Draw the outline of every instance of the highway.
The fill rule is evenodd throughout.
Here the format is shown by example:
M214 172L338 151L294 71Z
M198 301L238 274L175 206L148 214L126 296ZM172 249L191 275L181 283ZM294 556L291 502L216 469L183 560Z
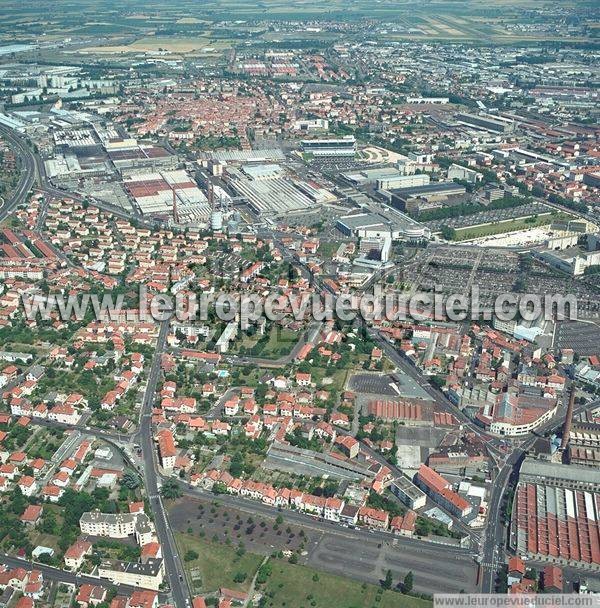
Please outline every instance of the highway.
M38 177L38 173L37 166L33 151L29 147L28 141L18 133L0 124L0 136L11 145L12 149L19 158L21 163L21 177L16 189L8 200L6 200L0 209L0 221L4 220L15 208L26 201L28 196Z

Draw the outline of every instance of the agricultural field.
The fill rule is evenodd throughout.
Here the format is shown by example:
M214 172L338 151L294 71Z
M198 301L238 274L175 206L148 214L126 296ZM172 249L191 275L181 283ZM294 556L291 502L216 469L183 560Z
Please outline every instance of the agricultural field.
M110 45L104 46L86 47L79 52L99 54L154 53L165 53L183 55L207 53L212 53L223 50L230 47L227 42L223 41L214 42L208 37L196 37L190 38L173 36L169 37L155 36L146 36L126 45L114 46Z
M382 36L389 40L411 40L470 41L478 43L507 43L547 40L562 40L552 29L544 30L521 28L523 13L526 9L537 10L538 4L532 1L502 0L491 5L480 0L462 2L434 1L425 6L416 0L375 2L371 0L334 0L324 5L313 0L297 0L291 3L280 0L264 0L259 3L250 3L239 0L213 0L200 5L192 0L186 0L166 5L155 0L145 3L135 0L124 6L105 0L99 2L66 0L59 2L62 10L57 10L54 3L43 1L30 8L11 0L4 4L0 33L8 41L13 40L16 28L20 31L19 42L34 42L43 34L45 42L58 41L66 35L90 37L92 44L84 48L86 53L123 54L142 52L158 52L159 48L171 53L195 56L207 47L219 53L232 46L233 41L210 35L211 23L231 21L233 14L237 20L248 22L235 29L239 34L244 30L253 42L296 40L327 44L336 39L326 30L269 31L259 24L272 20L309 21L324 18L349 22L369 20L394 23L393 27Z

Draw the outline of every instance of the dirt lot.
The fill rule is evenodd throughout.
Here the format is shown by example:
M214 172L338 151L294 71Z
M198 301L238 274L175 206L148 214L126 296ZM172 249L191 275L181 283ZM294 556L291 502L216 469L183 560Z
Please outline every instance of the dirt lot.
M265 555L270 554L275 551L294 551L315 544L321 535L312 531L302 532L300 527L285 522L285 512L281 513L285 523L278 525L274 519L250 514L231 507L216 505L208 500L186 498L178 502L170 509L169 516L174 529L179 532L199 535L203 533L205 538L224 542L229 538L233 545L243 542L248 551Z

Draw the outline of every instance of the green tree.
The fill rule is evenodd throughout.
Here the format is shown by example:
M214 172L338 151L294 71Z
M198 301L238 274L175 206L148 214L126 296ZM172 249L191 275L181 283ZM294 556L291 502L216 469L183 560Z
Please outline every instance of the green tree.
M454 240L456 236L456 232L455 229L449 226L444 225L441 229L441 233L443 238L447 240Z
M256 581L259 584L264 584L272 572L272 565L268 561L261 565L258 571Z
M238 571L240 572L236 572L233 578L233 581L237 583L241 583L245 581L248 575L244 572Z
M412 591L413 587L414 578L413 573L414 572L410 571L405 575L403 582L403 592L405 593L409 593Z
M15 486L12 492L10 502L10 508L12 512L18 515L22 514L26 508L28 503L19 486Z
M382 584L383 589L390 590L392 587L393 582L393 578L391 570L388 569L386 575L386 576Z
M38 528L42 533L51 534L57 534L58 528L55 514L49 510L45 510L43 515L42 520L38 526Z
M199 558L199 554L196 551L192 550L187 550L184 556L184 561L188 562L193 561Z
M243 471L245 460L243 454L238 451L234 453L231 459L230 468L230 474L234 477L240 477Z
M182 491L179 485L176 481L172 479L168 479L163 485L160 491L162 497L164 498L173 500L182 497Z

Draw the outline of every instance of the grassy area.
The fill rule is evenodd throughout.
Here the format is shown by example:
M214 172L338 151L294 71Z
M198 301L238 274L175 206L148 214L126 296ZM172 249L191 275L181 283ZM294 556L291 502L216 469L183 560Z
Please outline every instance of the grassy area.
M274 325L270 329L267 338L263 336L243 336L237 354L268 359L277 359L282 356L289 354L300 338L303 332L297 332Z
M329 384L324 384L323 388L333 387L338 391L342 391L345 387L348 374L351 370L346 368L338 369L334 367L313 367L311 370L312 379L320 388L324 378L331 378L332 382Z
M244 386L257 387L261 377L264 373L264 369L257 367L252 367L247 366L234 369L231 379L232 386Z
M282 355L288 354L297 342L301 334L293 331L276 326L272 328L269 338L261 352L261 357L273 358L277 358Z
M241 556L237 555L235 546L228 546L186 534L176 534L176 539L181 555L185 556L188 551L193 551L198 554L198 558L183 563L188 575L188 579L195 592L207 592L214 591L221 587L244 591L248 590L252 579L262 560L262 556L250 553L245 553ZM235 582L236 573L246 573L246 579L242 582Z
M338 242L331 242L321 242L319 246L318 252L320 256L330 261L334 255L341 244Z
M456 229L455 234L455 240L459 241L472 239L501 234L529 229L549 224L558 219L557 215L551 213L538 216L532 216L529 218L524 218L472 227L468 227Z
M289 563L283 560L270 558L271 573L263 584L259 584L256 590L266 595L265 608L372 608L430 608L431 602L389 591L385 591L376 585L363 583L308 567ZM188 551L195 551L199 558L183 562L194 593L207 593L222 587L248 592L253 577L263 560L262 556L247 552L240 556L235 547L213 542L187 534L175 534L181 555L185 556ZM243 582L234 582L238 572L244 572L247 576Z
M376 606L380 608L429 608L430 602L390 591L384 591L375 585L365 584L339 576L318 571L306 566L294 565L278 560L271 560L272 572L263 588L268 597L265 606L269 608L370 608Z

